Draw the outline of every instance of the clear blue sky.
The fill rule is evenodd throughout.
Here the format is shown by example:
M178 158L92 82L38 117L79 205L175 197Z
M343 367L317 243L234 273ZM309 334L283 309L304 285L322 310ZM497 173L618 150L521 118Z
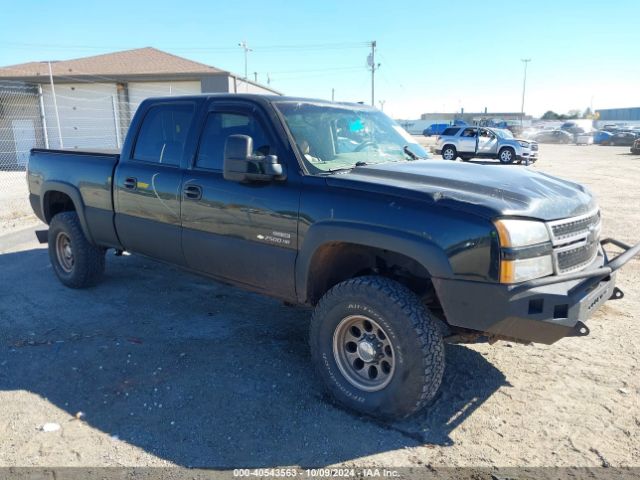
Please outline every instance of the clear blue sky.
M61 60L132 48L150 46L242 74L244 69L242 52L237 43L245 39L253 50L249 57L249 72L258 71L258 81L266 82L266 73L271 73L272 86L287 94L329 98L334 87L337 100L370 101L370 76L365 66L368 50L364 43L375 39L378 43L377 99L386 101L384 109L397 118L414 118L426 111L478 110L519 111L522 88L522 58L530 58L525 111L538 115L549 109L564 112L572 108L640 106L640 0L595 1L585 0L491 1L333 1L255 1L251 0L194 2L154 0L97 2L69 0L64 2L23 0L3 9L0 33L0 66L32 61Z

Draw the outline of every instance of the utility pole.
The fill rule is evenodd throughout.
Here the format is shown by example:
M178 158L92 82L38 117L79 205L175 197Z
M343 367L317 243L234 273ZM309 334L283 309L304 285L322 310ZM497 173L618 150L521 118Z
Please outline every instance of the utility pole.
M254 80L257 84L258 79L257 81L258 76L258 72L254 72Z
M61 128L59 113L56 96L54 83L53 79L51 61L47 61L48 65L50 84L52 92L55 113L56 117L58 134L59 138L60 149L64 148L62 135Z
M379 102L381 111L384 111L384 105L386 101L387 100L380 100Z
M530 58L528 59L521 59L524 65L524 69L523 88L522 92L521 113L521 129L523 126L524 109L525 97L526 86L527 72L527 68L528 64L531 60Z
M368 57L367 61L369 66L371 70L371 105L375 107L375 72L381 65L375 63L375 51L377 44L375 40L370 43L371 48L371 52Z
M334 102L335 100L335 88L332 88L331 97L331 101Z
M244 39L242 42L238 43L238 47L239 46L243 49L244 53L244 73L245 87L248 92L248 84L246 83L248 79L248 52L249 52L253 51L248 46L246 41Z

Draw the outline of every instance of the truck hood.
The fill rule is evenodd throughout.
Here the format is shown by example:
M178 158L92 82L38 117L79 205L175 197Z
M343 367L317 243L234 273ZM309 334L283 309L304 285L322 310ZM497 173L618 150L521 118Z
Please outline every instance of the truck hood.
M596 208L595 199L589 191L581 185L523 167L496 165L482 165L434 160L424 160L357 167L347 173L333 175L326 178L329 185L377 192L388 195L417 198L489 218L500 216L524 216L547 221L585 214Z

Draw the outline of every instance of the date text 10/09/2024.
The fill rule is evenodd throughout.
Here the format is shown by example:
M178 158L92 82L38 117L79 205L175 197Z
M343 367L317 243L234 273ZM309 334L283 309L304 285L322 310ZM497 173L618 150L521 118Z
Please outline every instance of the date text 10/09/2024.
M261 469L233 469L233 477L263 477L286 478L293 478L297 477L306 478L334 478L338 477L355 478L390 478L399 477L399 472L396 470L380 468L330 468L308 469L286 468L265 468Z

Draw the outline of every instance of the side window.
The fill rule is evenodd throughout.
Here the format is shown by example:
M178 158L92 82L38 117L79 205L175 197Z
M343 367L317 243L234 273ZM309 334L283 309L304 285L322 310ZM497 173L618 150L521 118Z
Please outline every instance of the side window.
M495 137L494 133L489 130L485 129L480 129L480 137L485 138L489 140L493 140Z
M231 135L247 135L253 138L254 154L267 155L273 153L267 136L264 130L256 118L250 115L238 113L212 112L207 117L201 137L195 164L196 167L209 170L223 170L223 158L226 140Z
M456 134L460 129L458 128L451 128L451 127L445 129L442 134L444 136L452 136Z
M169 104L159 105L150 108L144 118L137 138L133 156L134 160L178 166L183 154L187 135L194 113L194 106L186 104Z
M472 138L476 136L476 129L474 128L467 128L462 132L461 137Z

